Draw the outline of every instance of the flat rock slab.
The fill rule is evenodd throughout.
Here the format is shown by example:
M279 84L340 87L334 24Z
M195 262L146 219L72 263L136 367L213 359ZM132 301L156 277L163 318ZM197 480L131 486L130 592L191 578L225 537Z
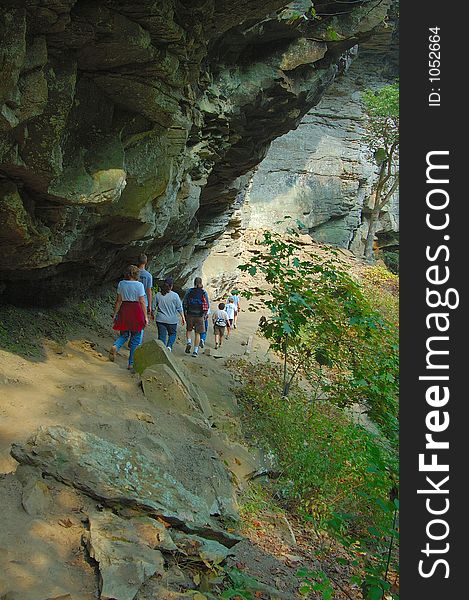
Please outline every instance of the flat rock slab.
M164 575L164 558L160 551L152 547L153 534L149 537L141 536L142 532L132 520L123 519L108 511L104 511L89 516L90 530L85 534L84 539L86 546L91 557L98 562L100 578L100 600L133 600L142 584L156 573ZM146 529L151 528L151 523L146 523Z
M190 492L169 473L155 464L155 457L149 453L139 452L118 446L94 435L69 428L56 426L44 429L40 428L24 446L12 444L11 454L18 462L39 467L43 472L65 483L81 490L92 497L102 500L105 504L134 506L161 517L177 525L205 526L211 522L210 511L203 499Z
M199 560L208 566L217 565L223 562L229 555L234 553L225 546L214 540L208 540L196 535L190 535L178 532L172 532L172 538L178 548L182 553L194 559Z
M206 419L209 419L214 415L208 399L205 393L202 389L196 387L190 380L189 374L185 372L184 368L173 354L168 351L163 343L159 340L152 340L143 344L135 351L134 360L134 368L141 376L146 369L155 365L165 365L174 372L182 385L187 391L189 395L201 411Z
M191 398L189 393L173 370L164 364L156 364L148 368L141 374L142 387L145 395L151 402L160 407L169 409L181 413L190 415L194 413L198 414L198 408L195 403Z

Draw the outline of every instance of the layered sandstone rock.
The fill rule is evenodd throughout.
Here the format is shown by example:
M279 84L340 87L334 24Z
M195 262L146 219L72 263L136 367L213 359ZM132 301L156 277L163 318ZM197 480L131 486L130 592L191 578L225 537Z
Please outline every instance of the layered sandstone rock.
M361 94L365 88L376 89L395 80L396 74L397 46L393 36L392 27L388 27L359 50L358 56L344 75L336 79L317 106L310 110L295 130L275 140L265 158L253 176L244 211L248 227L281 229L289 224L281 223L285 214L299 220L315 240L350 249L358 256L362 256L367 232L371 197L377 169L364 141L366 118ZM378 231L378 245L385 246L398 243L399 221L398 193L382 211Z
M389 1L370 7L369 3L351 1L346 11L331 9L328 3L315 3L316 17L311 13L311 1L295 2L282 11L283 1L145 0L137 4L126 0L22 0L3 2L0 23L2 33L0 93L0 268L2 299L16 301L57 301L73 290L120 277L123 267L145 250L153 260L152 269L156 276L171 273L182 282L200 265L212 242L223 233L231 213L230 206L245 182L243 176L261 161L272 139L296 127L305 113L316 104L347 60L348 51L385 19ZM33 285L34 295L24 295L24 285Z

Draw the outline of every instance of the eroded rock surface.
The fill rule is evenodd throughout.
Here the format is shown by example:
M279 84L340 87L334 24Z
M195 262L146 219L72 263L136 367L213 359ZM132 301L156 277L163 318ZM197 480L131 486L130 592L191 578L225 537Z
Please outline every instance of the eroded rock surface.
M394 28L388 25L369 42L361 46L357 57L345 74L337 78L327 91L319 104L307 113L296 130L290 132L273 142L266 157L253 176L246 198L243 217L245 227L279 229L289 226L281 223L285 214L300 220L315 240L350 249L358 256L362 256L368 228L372 187L376 180L376 165L369 153L364 141L366 121L362 93L365 88L376 89L394 81L397 75L397 41L393 34ZM399 220L398 193L380 214L377 243L381 247L398 244Z
M19 302L32 301L23 294L25 281L34 282L35 302L56 301L79 288L120 277L123 267L144 250L151 256L154 275L172 274L183 283L204 259L212 242L223 233L232 213L229 207L246 182L245 175L262 160L272 139L296 127L305 113L318 102L324 91L348 61L349 49L368 36L385 17L390 0L374 4L349 0L347 9L320 2L313 5L321 19L313 18L310 1L292 3L293 9L280 10L285 1L145 0L137 4L126 0L3 1L0 22L2 35L0 93L0 272L4 299Z
M157 365L156 370L158 371L162 368L159 365L165 366L174 373L175 378L174 383L174 393L179 395L179 390L181 386L201 411L205 418L209 419L213 413L208 399L204 391L193 384L177 359L176 360L160 340L152 340L137 348L135 355L135 359L134 367L137 372L143 375L148 368ZM157 378L160 389L164 390L165 387L171 391L170 377L167 373L162 377ZM142 378L145 393L150 393L152 378L152 374L147 372L145 377ZM153 386L153 396L156 391Z
M163 518L172 523L196 531L213 532L213 535L224 537L218 526L212 518L212 507L208 505L204 498L193 493L182 485L173 475L155 463L154 458L148 450L142 449L138 452L112 444L94 435L63 427L58 426L40 430L24 445L12 445L12 455L18 462L38 467L45 473L92 496L111 506L120 504L134 507Z
M162 575L164 571L164 558L160 551L137 529L132 521L125 520L107 511L102 513L97 513L90 516L90 528L85 537L85 542L90 555L99 564L100 582L100 599L105 600L133 600L142 584L156 573Z

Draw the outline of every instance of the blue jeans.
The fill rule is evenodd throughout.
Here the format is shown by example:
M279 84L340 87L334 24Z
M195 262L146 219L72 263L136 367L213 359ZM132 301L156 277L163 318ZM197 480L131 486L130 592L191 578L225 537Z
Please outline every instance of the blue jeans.
M156 323L158 330L158 340L161 340L167 347L172 348L177 336L177 323L173 324L162 323L157 321Z
M205 330L204 332L200 334L201 341L202 341L205 343L207 335L209 324L209 320L207 319L205 319Z
M130 336L130 353L129 357L128 364L131 368L133 365L133 358L136 348L140 346L142 342L144 330L138 331L140 332L123 331L118 339L112 344L116 347L117 351L125 344Z

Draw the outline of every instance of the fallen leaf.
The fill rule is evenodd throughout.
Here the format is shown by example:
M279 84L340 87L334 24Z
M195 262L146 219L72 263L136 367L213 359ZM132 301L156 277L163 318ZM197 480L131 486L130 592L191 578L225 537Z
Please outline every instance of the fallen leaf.
M58 523L62 526L68 528L72 527L73 526L73 522L68 518L64 518L66 519L59 519Z

